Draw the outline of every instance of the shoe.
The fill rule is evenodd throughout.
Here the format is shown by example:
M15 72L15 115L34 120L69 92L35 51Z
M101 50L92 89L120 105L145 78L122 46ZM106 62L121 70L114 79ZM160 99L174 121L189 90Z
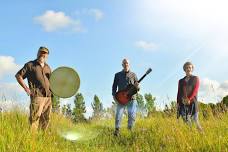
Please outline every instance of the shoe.
M131 131L132 131L132 126L128 126L128 130Z
M114 132L114 136L119 136L119 128L116 128Z

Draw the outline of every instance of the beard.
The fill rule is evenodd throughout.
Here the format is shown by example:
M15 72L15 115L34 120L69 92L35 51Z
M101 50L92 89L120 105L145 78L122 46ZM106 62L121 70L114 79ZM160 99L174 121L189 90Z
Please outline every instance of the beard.
M37 59L42 63L46 63L47 62L47 58L43 57L45 56L41 56Z

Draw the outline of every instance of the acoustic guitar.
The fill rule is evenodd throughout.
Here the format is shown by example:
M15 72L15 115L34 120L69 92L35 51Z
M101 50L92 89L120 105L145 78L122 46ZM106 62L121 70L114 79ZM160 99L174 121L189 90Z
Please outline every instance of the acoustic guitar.
M129 84L124 90L121 90L116 93L115 97L118 103L122 105L125 105L129 103L129 101L131 101L133 95L134 95L138 92L138 88L134 85L133 84ZM150 67L143 76L139 79L138 83L140 83L152 70Z

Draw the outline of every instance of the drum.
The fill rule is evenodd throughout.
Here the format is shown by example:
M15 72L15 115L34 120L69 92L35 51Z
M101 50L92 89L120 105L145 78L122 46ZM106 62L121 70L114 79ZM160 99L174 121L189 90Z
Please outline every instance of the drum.
M74 69L67 67L60 67L56 69L52 72L50 79L50 89L54 95L55 95L62 98L67 98L71 97L76 94L80 86L80 79L78 74Z

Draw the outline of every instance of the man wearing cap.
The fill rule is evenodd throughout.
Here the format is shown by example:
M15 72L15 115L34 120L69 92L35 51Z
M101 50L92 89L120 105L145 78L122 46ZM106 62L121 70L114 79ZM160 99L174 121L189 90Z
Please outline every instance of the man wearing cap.
M44 132L47 129L49 122L52 105L51 100L51 94L49 80L51 74L51 70L47 63L46 63L48 58L49 52L48 48L44 47L40 47L37 54L37 59L30 61L24 65L24 67L20 70L19 70L15 76L18 82L23 88L28 95L29 95L31 100L30 107L30 113L29 120L31 127L32 132L37 131L38 128L43 130ZM29 87L25 84L24 79L27 78Z

